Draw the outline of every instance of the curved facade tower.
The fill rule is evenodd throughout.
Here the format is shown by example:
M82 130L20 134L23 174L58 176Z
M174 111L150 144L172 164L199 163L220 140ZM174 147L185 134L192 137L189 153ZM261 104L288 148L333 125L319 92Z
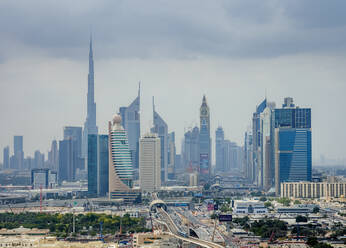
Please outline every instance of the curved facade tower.
M136 198L137 194L132 188L133 184L133 169L132 164L131 155L128 142L127 133L121 125L121 117L118 115L114 115L112 122L109 122L109 197L112 199L118 199L122 198L126 201L132 201Z

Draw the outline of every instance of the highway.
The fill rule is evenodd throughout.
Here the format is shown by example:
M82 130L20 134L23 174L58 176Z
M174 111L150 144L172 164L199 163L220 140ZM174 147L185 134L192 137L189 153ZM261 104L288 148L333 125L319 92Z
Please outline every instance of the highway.
M159 215L159 217L163 223L165 223L166 226L173 236L181 240L185 241L198 245L202 247L209 248L224 248L223 246L215 243L190 237L182 235L177 227L167 212L160 208L157 208Z

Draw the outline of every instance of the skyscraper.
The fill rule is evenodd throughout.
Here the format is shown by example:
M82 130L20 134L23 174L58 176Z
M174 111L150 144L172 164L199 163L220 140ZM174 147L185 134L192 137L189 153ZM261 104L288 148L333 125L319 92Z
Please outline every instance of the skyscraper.
M148 134L143 136L140 140L140 150L139 156L140 160L140 174L139 172L140 180L140 187L143 192L151 192L159 190L161 185L161 147L162 147L160 143L161 139L155 134Z
M199 127L195 127L191 130L187 131L184 135L184 140L182 148L182 153L183 165L185 169L189 168L191 173L194 170L198 170L199 168L200 157L199 148Z
M83 140L82 157L85 158L87 157L88 143L87 145L88 139L88 135L91 134L98 134L98 128L96 124L96 104L94 98L94 65L93 56L92 39L90 36L89 58L89 66L88 83L87 104L87 115L86 120L84 124L83 136Z
M109 150L109 199L119 199L121 198L128 202L134 201L137 197L139 193L132 189L133 183L133 170L130 151L126 132L121 125L121 117L118 115L114 115L112 122L109 122L109 142L108 146Z
M35 169L42 168L40 169L44 168L44 164L45 158L43 157L45 157L43 153L42 153L38 150L36 150L34 154L34 163L35 167L34 167Z
M51 149L48 154L48 158L49 168L53 171L57 172L58 171L59 163L58 152L58 148L57 141L55 140L53 140L51 145Z
M208 180L211 172L211 148L210 127L210 111L208 106L207 103L205 95L203 97L202 104L200 108L200 130L199 141L200 147L199 145L200 159L200 179L204 180Z
M129 148L130 148L132 164L133 164L133 168L138 169L139 165L138 158L139 143L140 135L140 85L139 83L138 94L138 95L128 107L120 107L119 112L121 116L122 121L122 125L126 131L128 136Z
M251 175L254 175L253 182L259 186L261 186L262 182L262 177L261 158L261 130L260 115L267 106L267 99L264 99L256 108L256 112L253 113L252 124L253 129L252 132L252 136L253 140L252 145L253 155L252 157L253 161L252 166L253 166Z
M279 195L280 191L280 183L285 182L311 181L312 165L311 134L311 108L303 108L295 107L292 98L285 98L285 99L282 109L275 109L273 117L275 134L274 145L275 177L275 186L276 194Z
M166 182L168 178L168 126L161 116L156 112L154 102L154 97L153 99L153 127L151 130L152 133L156 133L160 139L161 149L161 180L162 182Z
M250 131L245 132L244 145L244 176L251 182L255 179L253 179L254 177L252 167L253 160L252 157L253 154L252 149L252 140L253 142L252 135L252 131L248 130Z
M58 176L59 182L66 181L74 181L75 179L75 160L74 143L72 139L69 139L65 140L59 141L59 169Z
M175 161L176 155L175 136L175 132L170 132L168 135L168 173L168 179L173 180L175 176L175 165L176 165Z
M109 177L109 172L108 174L109 166L108 141L108 135L97 135L93 134L88 136L88 194L91 196L104 196L108 193Z
M220 126L216 129L215 136L215 151L216 167L216 171L224 171L224 132L221 126Z
M24 156L23 145L23 136L14 136L14 168L17 169L23 169Z
M10 159L9 150L9 146L6 146L3 150L3 169L9 169L10 167Z

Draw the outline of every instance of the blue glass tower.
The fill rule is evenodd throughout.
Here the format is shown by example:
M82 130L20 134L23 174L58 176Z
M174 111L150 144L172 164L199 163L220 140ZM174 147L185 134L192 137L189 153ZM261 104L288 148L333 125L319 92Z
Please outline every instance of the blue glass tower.
M280 182L287 182L311 181L312 166L311 121L311 108L299 108L294 106L292 98L285 98L285 102L282 109L275 109L274 114L274 125L275 139L274 143L275 169L275 182L276 194L279 194L280 190Z

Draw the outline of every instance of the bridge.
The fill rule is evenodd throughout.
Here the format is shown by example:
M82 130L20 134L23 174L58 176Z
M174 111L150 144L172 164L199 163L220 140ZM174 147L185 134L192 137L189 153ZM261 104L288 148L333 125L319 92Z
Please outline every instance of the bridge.
M150 205L150 211L157 211L159 220L158 222L166 226L169 231L171 235L178 239L185 241L207 248L224 248L223 246L213 242L198 239L198 238L189 237L188 234L181 232L167 212L167 206L164 201L157 199L157 195L153 195L154 199Z

